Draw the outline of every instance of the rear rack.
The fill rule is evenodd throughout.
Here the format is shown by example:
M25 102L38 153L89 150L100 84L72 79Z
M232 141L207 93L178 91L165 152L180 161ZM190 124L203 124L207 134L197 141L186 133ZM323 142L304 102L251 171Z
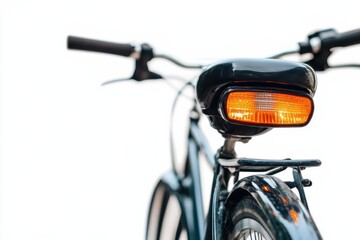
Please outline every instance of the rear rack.
M263 172L272 170L278 168L286 169L288 167L298 167L303 168L321 166L321 161L317 159L306 159L294 160L289 158L287 159L268 159L246 158L235 158L231 159L219 158L218 162L222 166L229 169L232 172L236 172L240 170L246 172Z
M305 194L304 187L308 187L312 185L311 180L302 178L301 170L307 167L315 167L321 165L321 161L317 159L308 159L301 160L283 159L279 160L271 159L240 158L227 159L223 158L219 158L218 163L222 166L226 168L235 175L234 181L236 182L239 176L239 172L265 172L267 171L266 175L273 175L283 171L289 167L293 168L293 181L285 181L284 183L290 188L295 188L298 190L301 201L307 209L309 209L307 201Z

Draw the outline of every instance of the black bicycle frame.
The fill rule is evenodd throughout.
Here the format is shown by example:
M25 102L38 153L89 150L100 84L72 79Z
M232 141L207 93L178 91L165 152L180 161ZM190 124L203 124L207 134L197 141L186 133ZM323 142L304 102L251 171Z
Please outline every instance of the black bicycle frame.
M198 124L199 118L195 117L191 117L190 122L190 129L188 139L188 156L186 164L185 172L185 176L189 176L191 179L189 187L190 193L190 198L193 204L195 212L193 213L195 221L195 226L196 232L188 233L190 239L194 238L197 239L204 239L204 232L207 240L210 233L212 235L216 234L212 231L213 225L216 221L216 219L213 219L213 210L217 209L217 207L212 205L215 201L211 197L207 219L206 225L205 222L205 216L204 212L203 199L201 187L199 157L199 153L200 151L204 154L205 158L208 162L214 171L214 177L211 196L216 196L219 191L214 187L219 184L217 184L218 180L217 181L218 175L216 169L216 163L215 156L208 143L203 133ZM217 239L216 237L211 239Z

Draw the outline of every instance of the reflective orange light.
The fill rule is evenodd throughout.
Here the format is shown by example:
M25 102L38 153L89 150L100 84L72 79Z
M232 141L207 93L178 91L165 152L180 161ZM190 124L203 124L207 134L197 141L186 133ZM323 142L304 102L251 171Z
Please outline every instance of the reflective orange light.
M311 116L313 105L311 99L308 97L281 93L267 92L246 92L241 91L237 92L230 92L226 102L226 114L229 120L231 120L244 123L270 125L289 125L293 126L306 124Z
M262 186L261 189L266 192L270 192L270 188L267 186Z
M281 199L282 203L287 204L288 202L288 201L285 197L281 197Z
M298 221L298 217L299 217L297 212L294 210L289 210L289 213L294 223L296 223Z

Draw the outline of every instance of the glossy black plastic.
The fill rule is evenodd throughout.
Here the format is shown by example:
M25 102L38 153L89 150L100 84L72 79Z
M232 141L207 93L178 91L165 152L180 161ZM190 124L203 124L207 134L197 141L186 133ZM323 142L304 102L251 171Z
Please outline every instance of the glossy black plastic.
M199 77L196 88L197 98L203 113L208 116L211 125L215 128L225 137L230 136L251 137L266 132L272 128L264 126L251 126L242 124L227 122L221 115L219 111L219 102L225 90L231 87L236 87L242 89L267 90L281 92L293 92L302 95L308 95L311 99L315 93L317 84L315 72L310 66L302 63L272 59L229 59L231 60L222 61L209 66L203 70Z
M303 239L322 239L316 225L312 220L310 215L299 199L290 189L286 184L276 177L265 175L255 175L253 176L245 177L237 182L226 200L226 206L229 208L239 202L244 195L249 194L258 202L268 220L268 224L272 228L272 232L276 234L275 239L299 239L299 235Z

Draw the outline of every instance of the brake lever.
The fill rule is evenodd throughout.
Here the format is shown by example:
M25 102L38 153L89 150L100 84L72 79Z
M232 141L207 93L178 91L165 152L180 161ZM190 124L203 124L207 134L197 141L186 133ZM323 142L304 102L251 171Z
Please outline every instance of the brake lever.
M145 43L141 45L141 50L139 58L136 59L135 68L133 76L130 78L139 81L154 79L162 79L164 78L160 75L154 72L150 71L147 64L154 56L153 49L149 44Z
M132 77L113 80L108 81L101 84L103 85L100 86L108 85L113 83L131 80L142 81L147 80L162 79L164 78L160 75L156 73L149 70L148 66L148 62L154 58L153 48L148 44L144 43L140 45L140 49L137 53L136 51L136 56L132 56L136 59L135 62L135 68Z
M311 53L313 57L308 61L304 62L312 67L316 71L324 71L330 67L328 63L328 59L332 53L331 47L327 45L325 39L337 36L337 33L335 29L330 28L312 33L312 34L308 35L308 41L299 43L300 50L299 53L302 54L307 53Z

